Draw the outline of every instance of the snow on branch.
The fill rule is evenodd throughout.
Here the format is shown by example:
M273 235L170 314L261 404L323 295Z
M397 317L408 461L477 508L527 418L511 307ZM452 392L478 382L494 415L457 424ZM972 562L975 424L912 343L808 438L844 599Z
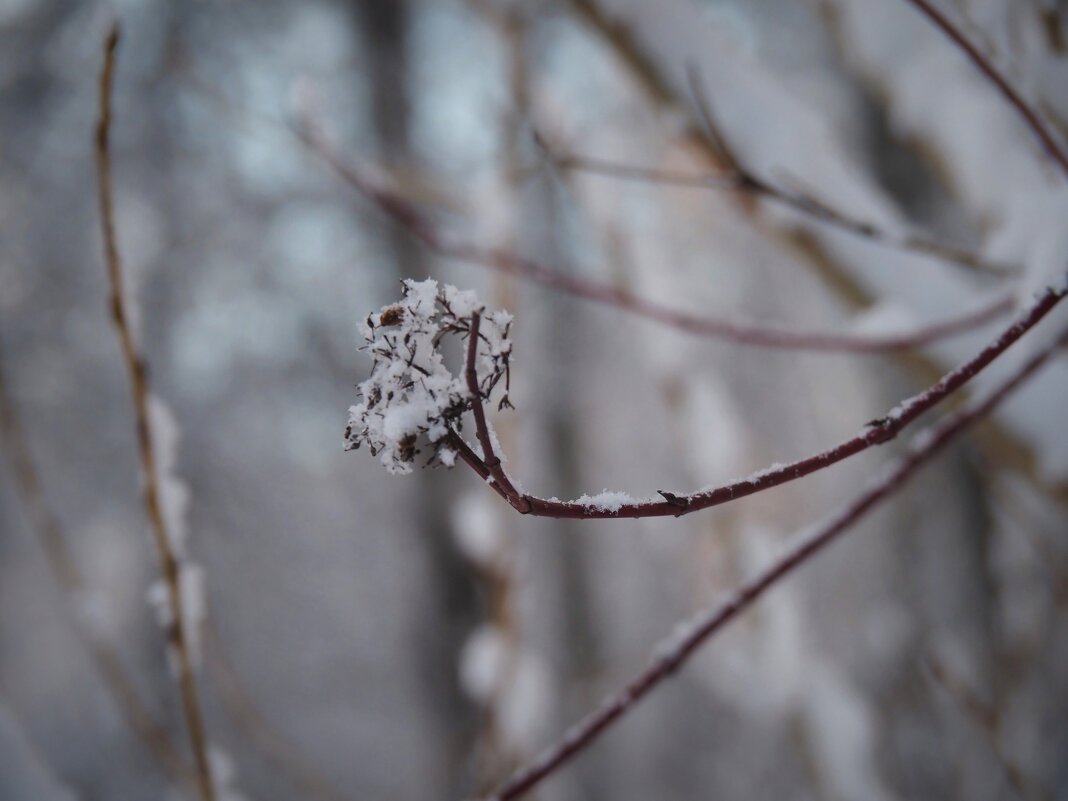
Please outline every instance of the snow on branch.
M488 796L486 801L510 801L524 795L588 747L636 706L638 702L675 673L711 638L751 606L773 587L850 530L864 517L893 494L964 431L986 416L1009 395L1033 377L1057 351L1068 344L1068 329L1063 329L1055 340L1035 353L985 395L916 434L901 455L870 481L866 489L822 523L800 533L780 556L723 600L678 627L655 651L648 665L616 693L608 697L601 706L577 723L529 765L520 769Z
M448 446L450 432L459 427L463 414L471 408L480 408L503 378L507 389L509 372L511 314L500 310L482 318L483 306L473 291L463 291L447 284L440 288L432 278L420 282L409 279L404 281L404 299L366 317L363 334L373 361L371 376L357 386L363 402L350 408L345 437L347 449L357 449L363 442L392 474L410 474L421 437L434 449L430 460L452 467L457 453ZM474 368L482 377L471 384L464 375L454 375L447 367L440 347L448 336L468 337L473 354ZM499 402L499 409L510 405L506 393Z
M484 308L473 292L463 292L447 285L439 292L436 281L405 281L405 299L367 318L365 333L373 360L372 376L358 386L364 402L351 407L345 437L348 449L366 442L391 473L410 473L421 436L434 448L431 460L451 467L458 456L518 512L537 516L578 519L635 518L682 515L730 502L809 475L893 438L917 418L960 389L1042 320L1068 293L1066 280L1037 294L1018 319L979 352L920 393L904 400L883 416L868 422L858 433L829 449L789 463L778 463L731 482L683 495L658 489L659 498L637 500L624 493L606 491L569 501L538 497L518 490L504 469L495 438L487 420L484 405L503 376L508 385L511 314L499 311L483 317ZM462 379L447 369L438 345L450 333L467 337L466 363ZM459 434L465 412L472 412L480 454ZM510 406L506 393L497 407Z
M176 518L184 502L170 469L174 457L166 440L173 440L174 431L165 420L164 407L151 397L146 364L137 349L131 322L131 306L123 292L123 275L115 222L111 172L110 135L112 116L112 93L120 29L116 21L105 36L103 63L99 77L98 114L94 140L97 171L97 190L111 315L127 372L134 409L139 461L142 477L142 496L160 566L161 578L149 595L165 628L196 769L197 786L202 801L213 801L220 796L212 777L207 737L196 685L193 629L202 611L201 572L183 557L181 524Z

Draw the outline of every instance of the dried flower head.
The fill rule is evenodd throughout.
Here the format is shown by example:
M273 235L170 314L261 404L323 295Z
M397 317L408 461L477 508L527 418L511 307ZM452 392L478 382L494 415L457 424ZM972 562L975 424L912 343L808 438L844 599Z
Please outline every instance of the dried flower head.
M472 317L479 313L481 320L475 361L480 399L485 402L503 377L507 386L511 345L508 334L513 316L504 310L486 314L475 292L460 290L447 284L440 288L435 280L416 281L404 280L404 298L367 317L363 332L366 343L361 349L369 351L373 359L371 376L357 386L362 402L350 408L345 435L345 449L354 449L365 443L391 473L410 474L421 440L433 447L431 460L450 467L455 462L455 453L447 447L447 434L461 427L463 416L475 400L471 396L461 369L455 374L447 368L440 346L450 334L466 340L470 333ZM508 405L506 394L500 405Z

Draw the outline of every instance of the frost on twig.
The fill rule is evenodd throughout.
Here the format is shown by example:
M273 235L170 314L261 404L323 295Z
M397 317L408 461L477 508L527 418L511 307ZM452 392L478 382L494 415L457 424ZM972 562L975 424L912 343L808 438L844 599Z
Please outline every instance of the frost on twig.
M506 390L497 407L511 406L508 398L511 313L502 310L486 314L474 290L460 290L446 283L442 288L432 279L421 281L404 280L404 298L367 317L363 327L365 346L373 360L371 376L357 386L362 402L350 408L345 437L345 449L355 449L365 443L391 474L409 474L422 441L434 449L429 461L452 467L457 453L447 446L447 434L461 427L461 417L475 404L487 401L503 377ZM470 335L472 316L481 315L476 358L478 398L473 398L462 370L454 374L446 365L442 347L449 335L465 339Z

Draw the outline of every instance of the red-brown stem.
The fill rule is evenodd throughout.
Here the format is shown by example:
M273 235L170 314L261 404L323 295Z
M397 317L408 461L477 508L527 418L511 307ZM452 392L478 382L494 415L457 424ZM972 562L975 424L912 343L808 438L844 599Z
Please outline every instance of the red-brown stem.
M627 503L614 510L599 508L581 503L551 500L507 490L510 485L498 482L494 489L520 512L537 516L577 519L634 518L683 515L742 498L803 477L892 439L911 422L962 387L1032 328L1068 294L1068 288L1047 289L1040 293L1022 316L972 358L948 373L924 391L903 401L883 417L871 422L856 435L825 451L790 463L769 468L718 487L682 495L660 492L664 500L649 500ZM452 441L462 459L484 479L495 476L490 468L455 434ZM477 396L473 407L477 427L485 426L484 411L479 425L480 400ZM470 355L467 366L471 369Z
M477 352L481 315L476 311L471 318L466 359L465 376L468 390L472 397L472 410L476 426L476 435L483 452L482 462L488 471L488 475L482 477L496 484L503 497L524 513L529 510L523 502L524 497L516 489L504 471L501 459L495 452L492 443L492 437L486 420L481 389L478 382L477 365ZM461 454L467 462L467 457Z
M898 236L828 205L809 194L787 190L759 178L747 168L739 165L730 173L703 176L687 172L650 168L572 154L550 156L559 167L617 179L704 190L733 190L764 198L834 227L883 246L930 256L987 274L1005 277L1015 272L1009 265L987 261L976 253L919 235Z
M964 430L986 415L1009 394L1033 375L1068 338L1068 328L1051 344L1036 353L980 401L972 403L917 434L902 455L878 478L872 480L867 489L827 521L805 536L766 569L737 589L729 599L704 613L687 625L683 634L660 648L649 665L620 691L606 700L600 708L581 721L529 766L517 772L490 796L491 801L509 801L523 795L582 751L634 707L636 703L679 669L709 638L744 611L772 587L838 538L881 502L892 495L921 467L947 446Z
M1037 110L1029 104L998 70L964 35L951 21L927 0L906 0L922 13L962 50L973 63L997 88L1019 114L1038 139L1048 156L1057 163L1061 170L1068 176L1068 157L1045 124Z
M105 38L103 66L99 78L99 111L95 139L98 198L107 275L110 291L109 307L127 370L135 414L139 461L143 477L143 501L150 524L166 592L169 614L172 624L166 631L177 661L177 680L197 776L197 785L203 801L214 801L215 796L207 750L207 741L196 686L187 634L184 627L180 560L173 547L162 511L149 410L149 388L145 365L136 348L124 300L122 270L117 241L111 183L109 137L111 118L111 99L116 51L119 40L119 25L114 23Z
M298 131L301 139L311 151L323 159L336 175L377 206L426 248L439 256L474 263L501 273L537 283L595 303L603 304L696 336L718 339L749 346L804 351L873 354L913 349L976 328L1008 310L1012 300L1001 297L990 305L938 323L926 325L907 333L887 336L830 332L795 331L702 316L659 304L603 282L579 277L564 269L525 258L510 251L483 247L473 243L453 240L441 233L415 205L340 158L323 135L309 121Z

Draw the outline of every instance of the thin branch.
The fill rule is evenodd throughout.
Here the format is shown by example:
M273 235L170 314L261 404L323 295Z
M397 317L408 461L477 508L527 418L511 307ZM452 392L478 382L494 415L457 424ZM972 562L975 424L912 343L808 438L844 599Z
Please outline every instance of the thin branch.
M245 737L265 759L286 774L302 790L304 799L317 798L326 801L351 801L352 796L341 791L329 780L320 775L319 770L299 748L276 730L252 697L224 649L223 638L209 619L206 627L208 638L208 666L214 678L213 689L217 689L231 719ZM375 793L381 799L381 793Z
M954 43L962 50L973 63L1001 93L1018 113L1040 142L1044 151L1068 177L1068 157L1035 108L1028 103L991 62L948 18L927 0L906 0L922 13Z
M103 685L113 698L120 713L172 781L192 787L196 781L193 772L175 748L167 731L153 716L145 705L123 666L122 660L111 644L85 624L76 607L79 593L83 591L86 582L65 540L58 517L47 501L40 476L31 454L14 402L7 392L2 369L0 369L0 431L11 467L15 485L46 558L46 563L56 582L63 590L64 610L80 644L84 647Z
M711 145L719 154L728 171L739 177L744 171L740 160L713 115L709 102L710 96L705 87L701 71L692 63L687 66L686 71L687 79L693 99L696 105L700 121L704 131Z
M883 246L934 257L987 274L1005 277L1018 272L1009 265L989 261L974 252L916 234L898 235L882 229L870 222L859 219L828 205L809 193L787 190L758 177L747 168L739 166L735 171L704 176L688 172L651 168L569 153L559 155L546 148L549 159L556 167L624 180L706 190L729 190L742 192L771 201L846 232Z
M109 136L112 113L111 104L116 51L120 35L119 24L115 22L105 37L103 66L99 78L99 112L95 138L98 196L108 282L110 289L109 306L127 371L135 414L139 461L142 474L142 494L166 591L171 624L166 634L176 657L177 678L183 711L197 774L197 786L203 801L214 801L215 793L212 781L202 714L198 698L188 637L183 622L184 609L180 576L181 566L162 512L153 437L149 414L149 388L145 364L136 349L124 299L122 268L118 249L112 192Z
M932 654L926 659L926 664L933 679L950 698L969 721L986 736L995 755L1003 768L1007 780L1019 797L1025 801L1050 801L1050 795L1028 778L1027 774L1017 760L1010 755L1002 745L1002 735L1001 716L996 709L985 702L959 677L953 674Z
M872 354L911 349L974 329L1009 310L1013 301L1007 296L1002 296L984 306L961 315L900 334L889 336L855 333L795 331L697 315L650 301L609 284L576 276L567 270L525 258L512 252L454 240L442 233L412 202L341 158L317 128L305 119L298 133L307 147L324 161L338 176L375 205L429 250L442 257L472 262L504 274L524 279L594 302L613 307L696 336L720 339L742 345L791 350Z
M710 638L752 605L768 590L845 533L881 502L892 496L924 465L956 439L962 432L988 414L1007 396L1034 375L1050 358L1055 351L1068 343L1068 329L1064 329L1052 344L1038 351L981 400L971 403L917 434L898 458L860 494L824 523L799 538L794 545L764 570L740 587L725 601L698 616L660 647L647 667L599 708L576 725L529 766L517 772L489 797L494 801L509 801L523 795L589 746L655 688L672 675Z
M484 393L479 384L476 363L481 317L476 311L472 316L469 331L465 375L468 390L472 397L472 410L476 425L476 434L483 453L481 461L485 465L489 477L505 498L512 499L523 499L505 473L501 460L494 451L491 434L486 420L484 406L482 401ZM525 512L529 511L529 507L520 510Z
M67 544L58 515L49 503L14 402L7 391L0 359L0 436L10 463L17 491L26 508L31 524L39 539L50 571L64 592L65 610L71 626L88 655L105 688L111 695L130 728L136 733L172 781L195 791L197 775L177 750L168 731L156 720L145 705L114 647L85 624L75 605L87 582ZM274 731L243 687L237 671L230 665L221 649L221 643L209 617L207 631L210 641L209 666L214 669L221 700L252 744L270 761L292 777L309 796L329 801L345 801L346 797L319 775L306 757Z
M889 441L914 420L962 387L1030 330L1068 294L1068 285L1043 290L1017 320L971 359L946 374L928 389L903 401L884 416L869 423L854 436L823 452L783 465L779 464L717 487L680 495L659 490L662 500L633 501L605 507L593 501L559 501L516 492L490 445L478 383L471 346L468 351L467 378L478 435L484 454L479 457L456 432L450 433L450 444L467 464L517 511L536 516L577 519L634 518L683 515L739 499L803 477L823 469L872 447Z

